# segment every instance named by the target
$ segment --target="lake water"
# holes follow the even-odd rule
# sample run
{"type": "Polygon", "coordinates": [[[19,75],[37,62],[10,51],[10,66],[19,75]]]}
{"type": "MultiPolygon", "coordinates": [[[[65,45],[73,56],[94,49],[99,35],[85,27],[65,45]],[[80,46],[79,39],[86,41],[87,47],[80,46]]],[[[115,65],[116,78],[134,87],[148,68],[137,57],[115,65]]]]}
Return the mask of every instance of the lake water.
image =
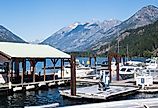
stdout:
{"type": "MultiPolygon", "coordinates": [[[[9,95],[6,92],[0,93],[0,108],[8,108],[16,107],[21,108],[25,106],[34,106],[45,105],[55,103],[59,103],[60,107],[61,106],[78,105],[83,104],[99,102],[103,102],[105,101],[100,101],[85,99],[78,99],[80,100],[74,99],[70,99],[62,97],[59,93],[59,89],[65,89],[65,87],[57,87],[58,88],[50,88],[46,90],[45,90],[27,91],[23,93],[24,92],[19,93],[15,93],[12,95],[7,96],[9,95]]],[[[115,99],[109,101],[115,101],[131,99],[138,99],[151,98],[158,97],[158,93],[148,94],[143,93],[139,93],[139,94],[130,95],[126,97],[122,97],[115,99]]],[[[68,87],[66,87],[66,88],[70,88],[68,87]]]]}

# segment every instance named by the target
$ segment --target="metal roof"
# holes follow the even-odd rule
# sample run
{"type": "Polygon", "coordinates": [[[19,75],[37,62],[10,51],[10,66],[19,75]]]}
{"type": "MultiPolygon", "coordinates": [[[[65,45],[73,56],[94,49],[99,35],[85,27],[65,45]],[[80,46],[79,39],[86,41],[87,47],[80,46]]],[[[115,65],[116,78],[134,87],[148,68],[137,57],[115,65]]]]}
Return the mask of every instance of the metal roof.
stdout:
{"type": "Polygon", "coordinates": [[[23,43],[18,43],[4,42],[0,42],[0,52],[10,57],[21,58],[70,58],[70,55],[67,54],[59,50],[48,45],[31,44],[23,43]]]}

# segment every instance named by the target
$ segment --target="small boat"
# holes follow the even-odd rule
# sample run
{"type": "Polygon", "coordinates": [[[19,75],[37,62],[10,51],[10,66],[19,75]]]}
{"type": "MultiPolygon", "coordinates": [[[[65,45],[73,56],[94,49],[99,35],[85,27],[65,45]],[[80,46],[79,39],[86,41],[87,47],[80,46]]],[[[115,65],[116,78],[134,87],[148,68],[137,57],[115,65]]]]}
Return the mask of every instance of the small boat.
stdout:
{"type": "Polygon", "coordinates": [[[123,80],[131,78],[134,78],[134,75],[135,73],[138,74],[141,72],[142,67],[134,66],[121,66],[119,72],[119,74],[123,80]]]}
{"type": "MultiPolygon", "coordinates": [[[[78,62],[80,61],[78,60],[76,60],[76,77],[85,77],[89,74],[95,71],[93,70],[95,69],[93,69],[90,67],[86,67],[78,62]]],[[[70,65],[66,65],[63,69],[62,73],[63,72],[62,74],[64,78],[70,78],[71,76],[71,67],[70,69],[71,66],[70,65]]],[[[59,79],[61,76],[61,71],[60,69],[57,73],[59,79]]]]}
{"type": "Polygon", "coordinates": [[[154,69],[158,68],[158,60],[156,59],[146,59],[145,64],[147,69],[154,69]]]}

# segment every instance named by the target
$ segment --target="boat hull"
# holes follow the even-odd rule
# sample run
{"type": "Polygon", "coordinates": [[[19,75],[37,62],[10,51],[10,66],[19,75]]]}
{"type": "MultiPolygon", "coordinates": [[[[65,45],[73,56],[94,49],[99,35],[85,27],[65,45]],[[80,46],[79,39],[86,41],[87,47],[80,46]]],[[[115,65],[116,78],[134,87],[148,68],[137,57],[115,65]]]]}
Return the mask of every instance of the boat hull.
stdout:
{"type": "Polygon", "coordinates": [[[121,78],[124,80],[132,78],[134,78],[134,74],[120,74],[121,78]]]}

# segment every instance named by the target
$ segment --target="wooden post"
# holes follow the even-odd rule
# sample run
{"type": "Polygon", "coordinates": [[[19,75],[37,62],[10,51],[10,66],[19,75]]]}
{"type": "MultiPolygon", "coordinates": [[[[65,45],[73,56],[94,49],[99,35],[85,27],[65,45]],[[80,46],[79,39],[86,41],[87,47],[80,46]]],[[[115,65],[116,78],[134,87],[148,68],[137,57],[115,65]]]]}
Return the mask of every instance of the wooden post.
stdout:
{"type": "Polygon", "coordinates": [[[62,72],[63,74],[63,68],[62,70],[63,66],[63,59],[61,59],[61,77],[63,80],[62,72]]]}
{"type": "Polygon", "coordinates": [[[62,73],[63,76],[62,77],[64,78],[64,58],[63,61],[63,75],[62,73]]]}
{"type": "Polygon", "coordinates": [[[120,57],[118,56],[116,58],[115,57],[117,66],[116,70],[117,78],[116,76],[117,79],[115,80],[119,81],[119,69],[120,57]]]}
{"type": "Polygon", "coordinates": [[[11,78],[10,79],[12,83],[13,80],[13,60],[11,63],[11,78]]]}
{"type": "Polygon", "coordinates": [[[10,74],[12,70],[11,69],[12,59],[8,64],[7,62],[8,66],[8,83],[12,82],[11,81],[11,77],[10,79],[11,75],[12,74],[10,74]]]}
{"type": "Polygon", "coordinates": [[[90,55],[89,60],[90,64],[89,64],[91,68],[91,61],[92,57],[90,55]]]}
{"type": "Polygon", "coordinates": [[[22,72],[21,81],[22,85],[24,81],[24,74],[26,70],[26,62],[24,58],[22,61],[22,72]]]}
{"type": "Polygon", "coordinates": [[[46,81],[46,60],[44,58],[44,81],[46,81]]]}
{"type": "Polygon", "coordinates": [[[30,70],[33,78],[33,82],[35,82],[35,74],[36,68],[35,70],[36,61],[34,60],[30,60],[31,68],[30,70]]]}
{"type": "Polygon", "coordinates": [[[71,56],[71,64],[70,62],[71,66],[71,88],[70,86],[71,90],[71,95],[74,96],[76,95],[76,61],[74,56],[71,56]]]}
{"type": "Polygon", "coordinates": [[[110,83],[112,79],[111,73],[112,69],[111,68],[111,63],[112,59],[111,55],[108,55],[108,67],[110,74],[110,83]]]}
{"type": "Polygon", "coordinates": [[[55,64],[53,64],[54,66],[54,78],[53,79],[55,80],[56,71],[55,66],[55,64]]]}
{"type": "Polygon", "coordinates": [[[56,71],[55,66],[58,60],[59,59],[53,59],[55,60],[51,59],[52,62],[54,67],[54,81],[55,79],[55,74],[56,76],[55,71],[56,71]]]}
{"type": "Polygon", "coordinates": [[[33,63],[33,82],[35,82],[35,71],[36,73],[35,61],[33,63]]]}
{"type": "Polygon", "coordinates": [[[15,63],[15,72],[17,76],[17,78],[15,79],[19,80],[19,62],[16,58],[15,63]]]}
{"type": "Polygon", "coordinates": [[[21,82],[23,86],[24,76],[24,60],[22,60],[22,69],[21,82]]]}
{"type": "Polygon", "coordinates": [[[94,56],[95,68],[97,64],[96,61],[96,56],[94,56]]]}

